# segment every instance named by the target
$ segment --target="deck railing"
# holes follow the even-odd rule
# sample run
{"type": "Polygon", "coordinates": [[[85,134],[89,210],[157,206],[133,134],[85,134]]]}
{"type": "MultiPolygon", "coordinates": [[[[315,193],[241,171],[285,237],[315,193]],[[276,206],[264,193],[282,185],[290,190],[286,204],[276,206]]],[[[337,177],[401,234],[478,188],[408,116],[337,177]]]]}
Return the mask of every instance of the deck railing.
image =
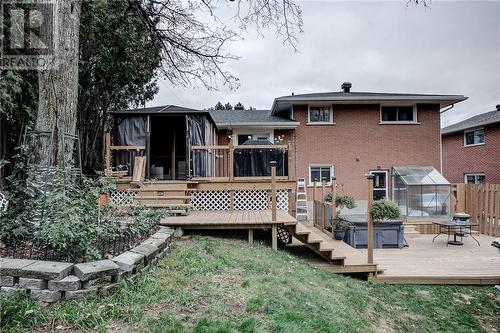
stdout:
{"type": "Polygon", "coordinates": [[[292,143],[285,145],[244,145],[234,146],[230,144],[226,146],[222,145],[192,146],[192,163],[193,167],[192,174],[194,180],[229,180],[227,181],[240,180],[271,179],[271,170],[266,170],[270,174],[266,175],[252,175],[251,172],[236,173],[235,163],[235,155],[250,149],[252,154],[256,149],[260,153],[263,151],[281,151],[283,166],[278,172],[277,180],[294,180],[294,165],[292,143]]]}

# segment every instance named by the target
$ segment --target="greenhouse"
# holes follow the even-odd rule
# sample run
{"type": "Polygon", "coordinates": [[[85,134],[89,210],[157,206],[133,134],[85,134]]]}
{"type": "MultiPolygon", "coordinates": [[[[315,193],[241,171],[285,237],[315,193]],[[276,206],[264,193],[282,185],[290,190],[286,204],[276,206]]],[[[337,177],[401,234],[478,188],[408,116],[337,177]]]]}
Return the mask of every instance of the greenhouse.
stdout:
{"type": "Polygon", "coordinates": [[[402,167],[393,167],[393,200],[399,205],[402,215],[410,217],[418,217],[445,216],[450,214],[451,184],[434,168],[430,166],[406,166],[402,167]]]}

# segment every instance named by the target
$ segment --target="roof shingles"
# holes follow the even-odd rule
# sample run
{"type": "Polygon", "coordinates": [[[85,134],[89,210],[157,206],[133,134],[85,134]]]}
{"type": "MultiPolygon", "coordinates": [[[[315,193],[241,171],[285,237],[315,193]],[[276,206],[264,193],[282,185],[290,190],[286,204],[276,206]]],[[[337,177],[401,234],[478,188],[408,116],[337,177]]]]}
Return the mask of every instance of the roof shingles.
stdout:
{"type": "Polygon", "coordinates": [[[486,125],[496,123],[500,123],[500,110],[493,111],[477,115],[457,123],[446,127],[441,130],[441,134],[447,134],[456,132],[472,128],[486,125]]]}

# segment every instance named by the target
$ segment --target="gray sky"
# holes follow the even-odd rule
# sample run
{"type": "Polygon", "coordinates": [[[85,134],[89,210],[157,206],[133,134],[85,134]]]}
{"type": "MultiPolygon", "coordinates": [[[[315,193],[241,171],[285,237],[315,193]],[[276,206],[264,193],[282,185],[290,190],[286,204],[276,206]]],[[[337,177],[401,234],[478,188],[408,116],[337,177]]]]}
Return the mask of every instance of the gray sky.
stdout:
{"type": "Polygon", "coordinates": [[[241,56],[240,60],[226,63],[226,69],[240,79],[241,87],[234,92],[222,87],[217,91],[208,91],[203,88],[177,88],[164,81],[160,82],[160,92],[148,106],[173,104],[196,108],[205,108],[215,105],[217,101],[229,102],[233,105],[240,101],[247,107],[251,106],[261,109],[269,109],[275,97],[297,93],[338,91],[342,82],[349,81],[353,84],[352,91],[460,94],[470,97],[467,101],[458,104],[442,116],[442,125],[446,126],[476,114],[494,110],[496,104],[500,104],[500,1],[433,1],[431,9],[406,5],[406,0],[385,2],[375,1],[299,1],[303,11],[304,33],[299,36],[299,52],[294,52],[289,46],[285,46],[272,32],[266,34],[265,38],[259,38],[256,32],[251,30],[245,35],[245,40],[231,43],[228,47],[233,54],[241,56]]]}

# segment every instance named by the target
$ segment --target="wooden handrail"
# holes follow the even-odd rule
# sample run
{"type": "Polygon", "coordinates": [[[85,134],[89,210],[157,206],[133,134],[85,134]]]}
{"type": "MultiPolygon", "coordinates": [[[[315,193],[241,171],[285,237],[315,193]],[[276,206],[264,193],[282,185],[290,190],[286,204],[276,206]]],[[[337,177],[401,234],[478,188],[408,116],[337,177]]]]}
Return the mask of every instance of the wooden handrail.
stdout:
{"type": "Polygon", "coordinates": [[[198,146],[192,146],[191,148],[194,150],[201,150],[218,149],[229,149],[229,146],[219,145],[214,145],[200,146],[196,145],[198,146]]]}
{"type": "Polygon", "coordinates": [[[110,150],[127,150],[125,151],[132,150],[145,150],[145,146],[110,146],[110,150]]]}
{"type": "MultiPolygon", "coordinates": [[[[288,145],[241,145],[237,146],[233,146],[234,149],[283,149],[288,150],[288,145]]],[[[194,150],[203,150],[216,149],[220,149],[229,150],[231,146],[217,145],[210,145],[202,146],[199,145],[190,147],[194,150]]]]}

